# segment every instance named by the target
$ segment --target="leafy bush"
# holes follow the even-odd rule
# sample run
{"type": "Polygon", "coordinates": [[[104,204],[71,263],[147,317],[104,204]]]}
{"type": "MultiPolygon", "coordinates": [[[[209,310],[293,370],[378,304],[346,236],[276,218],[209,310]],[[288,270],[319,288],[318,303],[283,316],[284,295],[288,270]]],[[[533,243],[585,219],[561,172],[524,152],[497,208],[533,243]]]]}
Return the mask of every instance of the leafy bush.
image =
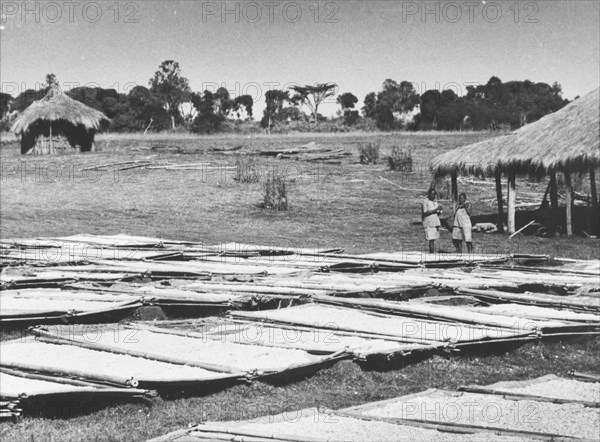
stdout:
{"type": "Polygon", "coordinates": [[[353,126],[359,121],[360,117],[359,112],[355,110],[345,110],[344,113],[344,124],[348,126],[353,126]]]}
{"type": "Polygon", "coordinates": [[[239,155],[236,159],[236,175],[234,178],[234,180],[240,183],[255,183],[259,182],[261,173],[260,164],[255,156],[245,155],[239,155]]]}
{"type": "Polygon", "coordinates": [[[376,121],[371,118],[360,118],[357,123],[353,126],[353,130],[367,132],[372,132],[379,131],[379,128],[377,126],[376,121]]]}
{"type": "Polygon", "coordinates": [[[409,172],[413,172],[413,165],[412,150],[409,148],[400,149],[398,146],[393,146],[390,156],[387,157],[389,168],[392,171],[409,172]]]}
{"type": "Polygon", "coordinates": [[[361,144],[359,147],[359,159],[361,164],[377,164],[379,158],[380,144],[380,140],[378,139],[375,141],[361,144]]]}
{"type": "Polygon", "coordinates": [[[262,133],[263,131],[260,126],[256,121],[248,120],[225,120],[220,126],[220,133],[232,133],[245,135],[262,133]]]}
{"type": "Polygon", "coordinates": [[[278,211],[288,211],[288,201],[285,177],[272,171],[267,177],[264,187],[263,208],[278,211]]]}

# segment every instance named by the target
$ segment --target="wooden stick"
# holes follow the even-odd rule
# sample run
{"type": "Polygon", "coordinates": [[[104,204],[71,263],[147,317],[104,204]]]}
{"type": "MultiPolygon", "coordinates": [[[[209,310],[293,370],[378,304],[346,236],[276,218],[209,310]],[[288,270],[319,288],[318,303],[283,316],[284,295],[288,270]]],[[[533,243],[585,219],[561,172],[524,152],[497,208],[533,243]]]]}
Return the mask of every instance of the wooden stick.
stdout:
{"type": "Polygon", "coordinates": [[[38,336],[38,340],[54,344],[71,345],[89,349],[111,353],[128,355],[156,361],[169,363],[179,365],[186,365],[205,369],[211,371],[226,373],[243,375],[244,374],[230,367],[178,358],[171,357],[159,354],[154,354],[136,350],[127,349],[101,344],[88,342],[82,339],[75,338],[69,339],[57,336],[49,332],[44,331],[40,329],[35,329],[31,331],[38,336]]]}
{"type": "Polygon", "coordinates": [[[508,233],[515,233],[515,205],[516,201],[515,186],[515,172],[514,168],[511,168],[508,173],[508,233]]]}
{"type": "Polygon", "coordinates": [[[52,154],[54,153],[53,135],[52,126],[52,122],[50,122],[49,133],[49,139],[50,137],[49,144],[49,153],[52,154]]]}
{"type": "MultiPolygon", "coordinates": [[[[279,328],[296,331],[304,331],[314,333],[326,333],[332,338],[338,335],[344,337],[355,337],[378,340],[391,341],[408,344],[421,344],[425,346],[436,346],[438,343],[440,347],[448,345],[446,343],[439,343],[434,341],[412,340],[396,335],[384,335],[373,333],[335,328],[317,327],[295,323],[278,321],[269,319],[249,317],[230,312],[232,322],[236,323],[245,324],[253,323],[266,324],[267,327],[279,328]]],[[[236,312],[240,314],[245,312],[236,312]]]]}
{"type": "Polygon", "coordinates": [[[451,173],[451,195],[453,211],[458,201],[458,194],[457,177],[457,173],[456,169],[453,169],[451,173]]]}
{"type": "Polygon", "coordinates": [[[271,433],[267,427],[264,431],[243,429],[220,427],[210,427],[205,424],[203,424],[193,429],[195,430],[207,433],[216,434],[228,434],[236,436],[234,440],[244,440],[248,437],[269,440],[295,442],[317,442],[323,439],[315,439],[304,436],[287,435],[289,434],[282,435],[271,433]]]}
{"type": "Polygon", "coordinates": [[[536,305],[544,307],[557,308],[565,308],[579,312],[596,312],[600,311],[600,307],[597,305],[573,302],[577,300],[562,300],[567,297],[561,297],[561,299],[556,299],[556,297],[550,298],[550,295],[541,295],[537,296],[534,294],[513,293],[494,290],[484,290],[468,288],[459,288],[455,293],[466,295],[470,295],[480,299],[495,299],[503,301],[509,301],[513,303],[529,305],[536,305]]]}
{"type": "Polygon", "coordinates": [[[153,122],[153,116],[152,118],[151,116],[150,121],[148,125],[144,131],[143,134],[146,135],[153,122]]]}
{"type": "Polygon", "coordinates": [[[572,209],[573,203],[572,192],[573,194],[571,179],[571,174],[569,169],[565,169],[564,173],[565,185],[565,192],[566,214],[566,222],[567,236],[572,236],[573,232],[572,227],[572,209]]]}
{"type": "Polygon", "coordinates": [[[25,372],[4,367],[0,367],[0,372],[8,374],[17,377],[22,377],[22,378],[38,380],[75,386],[92,387],[100,389],[106,387],[105,385],[74,379],[69,378],[45,375],[37,373],[33,373],[25,372]]]}
{"type": "Polygon", "coordinates": [[[524,226],[509,236],[509,239],[513,238],[515,236],[528,227],[536,222],[535,218],[534,220],[524,226]]]}
{"type": "Polygon", "coordinates": [[[457,390],[467,392],[500,396],[504,399],[509,400],[525,400],[541,402],[548,402],[558,404],[580,404],[586,406],[584,407],[596,408],[600,407],[600,403],[598,402],[585,401],[581,400],[556,398],[526,394],[501,390],[494,390],[494,389],[476,386],[461,386],[457,390]]]}
{"type": "Polygon", "coordinates": [[[554,211],[558,209],[558,198],[557,185],[556,172],[552,171],[551,173],[550,171],[550,180],[549,184],[550,188],[550,199],[551,207],[554,211]]]}
{"type": "Polygon", "coordinates": [[[590,183],[591,195],[592,203],[592,207],[594,210],[594,216],[596,216],[596,212],[598,207],[598,200],[596,182],[595,175],[595,171],[594,167],[590,167],[589,169],[590,183]]]}
{"type": "Polygon", "coordinates": [[[74,377],[78,379],[84,379],[96,382],[102,382],[118,386],[137,387],[139,383],[136,379],[110,375],[103,375],[80,371],[72,369],[54,368],[48,368],[42,364],[38,365],[34,365],[18,362],[14,362],[3,360],[2,363],[3,367],[12,368],[18,370],[24,370],[30,372],[43,372],[55,374],[61,377],[74,377]]]}
{"type": "Polygon", "coordinates": [[[573,371],[569,371],[569,376],[578,378],[583,381],[600,382],[600,375],[592,374],[594,373],[584,373],[573,371]]]}
{"type": "Polygon", "coordinates": [[[419,189],[414,189],[406,188],[402,187],[395,183],[380,176],[379,177],[380,179],[388,183],[393,185],[399,189],[401,190],[410,191],[417,191],[419,192],[423,190],[419,189]]]}
{"type": "Polygon", "coordinates": [[[547,202],[547,198],[550,191],[551,186],[551,182],[549,182],[546,188],[544,195],[542,199],[542,205],[546,200],[547,202]]]}
{"type": "Polygon", "coordinates": [[[100,165],[87,167],[80,169],[80,171],[85,171],[99,169],[107,167],[122,165],[127,164],[132,164],[137,163],[140,161],[138,160],[134,161],[128,161],[113,163],[108,163],[100,165]]]}
{"type": "Polygon", "coordinates": [[[153,163],[147,162],[145,163],[138,164],[126,166],[115,169],[115,170],[120,171],[122,171],[132,169],[145,167],[150,165],[153,163]]]}
{"type": "Polygon", "coordinates": [[[497,226],[499,233],[504,233],[504,220],[503,201],[502,192],[501,173],[500,169],[496,167],[495,176],[496,193],[498,208],[498,214],[499,220],[497,226]]]}
{"type": "Polygon", "coordinates": [[[399,317],[416,317],[423,321],[427,322],[431,320],[444,322],[449,321],[461,325],[472,324],[482,328],[495,327],[501,327],[510,329],[519,327],[512,318],[508,319],[501,317],[493,317],[486,313],[470,312],[464,312],[453,307],[445,308],[423,304],[414,304],[403,302],[397,303],[382,301],[342,298],[336,298],[325,296],[318,296],[314,298],[317,303],[321,303],[375,311],[393,315],[400,313],[399,317]]]}

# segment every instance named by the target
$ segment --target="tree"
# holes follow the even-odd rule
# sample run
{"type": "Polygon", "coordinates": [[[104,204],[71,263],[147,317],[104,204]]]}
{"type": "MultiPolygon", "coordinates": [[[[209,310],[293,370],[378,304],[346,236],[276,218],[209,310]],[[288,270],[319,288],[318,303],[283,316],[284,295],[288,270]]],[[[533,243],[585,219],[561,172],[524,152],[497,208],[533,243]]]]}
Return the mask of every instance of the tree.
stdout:
{"type": "Polygon", "coordinates": [[[261,121],[261,126],[270,130],[274,126],[276,121],[281,121],[283,107],[286,101],[290,102],[289,92],[287,91],[273,89],[266,92],[265,97],[266,106],[263,113],[263,117],[261,121]]]}
{"type": "Polygon", "coordinates": [[[162,62],[157,71],[155,72],[154,77],[149,80],[150,90],[162,103],[164,108],[167,112],[171,119],[171,127],[174,129],[176,125],[176,119],[181,117],[179,113],[179,105],[184,102],[188,101],[191,93],[188,79],[182,76],[178,61],[167,60],[162,62]]]}
{"type": "Polygon", "coordinates": [[[216,101],[222,99],[222,95],[220,98],[206,89],[202,95],[198,94],[192,94],[191,100],[198,113],[194,120],[191,128],[193,132],[208,134],[219,131],[221,124],[226,118],[218,112],[215,112],[216,108],[216,101]]]}
{"type": "Polygon", "coordinates": [[[221,116],[225,118],[230,109],[234,108],[234,100],[231,101],[229,91],[224,87],[220,87],[213,95],[213,99],[215,107],[215,112],[221,116]]]}
{"type": "Polygon", "coordinates": [[[83,103],[104,113],[111,119],[123,112],[125,112],[128,105],[128,100],[126,94],[120,94],[114,89],[105,89],[98,87],[76,87],[67,92],[67,95],[74,99],[83,103]]]}
{"type": "Polygon", "coordinates": [[[338,96],[337,103],[340,104],[342,113],[344,118],[344,124],[350,126],[356,124],[359,119],[359,112],[354,109],[358,99],[354,94],[348,92],[338,96]]]}
{"type": "Polygon", "coordinates": [[[47,74],[45,78],[45,84],[47,87],[51,87],[54,85],[58,85],[58,81],[55,74],[51,73],[49,74],[47,74]]]}
{"type": "Polygon", "coordinates": [[[466,113],[464,103],[464,99],[460,97],[450,88],[441,92],[437,90],[428,90],[421,96],[420,105],[420,112],[415,118],[415,124],[418,129],[427,130],[431,129],[448,130],[461,130],[466,113]]]}
{"type": "Polygon", "coordinates": [[[557,111],[569,102],[561,97],[562,91],[560,85],[556,82],[551,86],[545,83],[535,83],[529,80],[519,81],[512,81],[504,83],[497,77],[493,76],[485,85],[467,87],[467,94],[464,98],[464,107],[474,129],[494,129],[502,127],[508,127],[514,129],[537,120],[548,114],[557,111]]]}
{"type": "Polygon", "coordinates": [[[28,89],[22,92],[14,98],[11,104],[11,110],[21,113],[35,101],[42,99],[47,93],[50,87],[48,82],[52,81],[56,82],[56,76],[53,74],[46,74],[45,80],[48,85],[43,85],[45,86],[38,90],[32,89],[28,89]]]}
{"type": "Polygon", "coordinates": [[[11,106],[11,102],[13,101],[13,97],[9,94],[5,93],[0,93],[0,119],[4,118],[4,116],[8,113],[11,106]]]}
{"type": "Polygon", "coordinates": [[[14,98],[9,94],[0,92],[0,131],[6,131],[10,129],[11,123],[11,114],[10,116],[11,104],[14,98]]]}
{"type": "Polygon", "coordinates": [[[163,107],[161,101],[152,94],[149,89],[143,86],[136,86],[130,90],[122,109],[113,119],[110,128],[113,131],[120,132],[147,131],[161,131],[169,128],[171,124],[170,118],[166,111],[163,107]]]}
{"type": "Polygon", "coordinates": [[[252,119],[253,115],[253,97],[250,95],[241,95],[234,99],[233,109],[237,114],[239,119],[240,115],[240,111],[244,108],[249,119],[252,119]]]}
{"type": "Polygon", "coordinates": [[[401,127],[402,123],[398,121],[398,116],[403,113],[410,111],[419,103],[419,96],[414,89],[413,84],[405,80],[400,83],[390,79],[386,79],[382,85],[382,91],[376,94],[372,92],[365,97],[365,103],[363,110],[365,116],[375,119],[378,127],[383,130],[389,130],[401,127]]]}
{"type": "Polygon", "coordinates": [[[364,117],[371,118],[375,118],[376,107],[377,103],[377,97],[375,92],[371,92],[366,95],[364,99],[364,104],[362,109],[364,117]]]}
{"type": "Polygon", "coordinates": [[[345,94],[339,95],[337,99],[337,103],[341,105],[342,111],[349,109],[354,109],[357,102],[358,102],[358,98],[353,94],[349,92],[346,92],[345,94]]]}
{"type": "Polygon", "coordinates": [[[309,85],[303,86],[292,86],[291,89],[296,92],[301,102],[309,108],[312,114],[314,121],[318,121],[318,109],[321,103],[328,98],[334,95],[338,85],[334,83],[319,83],[313,86],[309,85]]]}
{"type": "Polygon", "coordinates": [[[430,129],[436,130],[437,128],[439,115],[442,104],[441,93],[437,90],[428,90],[421,96],[420,109],[420,113],[417,117],[417,123],[420,128],[425,128],[421,125],[427,125],[427,129],[432,128],[430,129]]]}

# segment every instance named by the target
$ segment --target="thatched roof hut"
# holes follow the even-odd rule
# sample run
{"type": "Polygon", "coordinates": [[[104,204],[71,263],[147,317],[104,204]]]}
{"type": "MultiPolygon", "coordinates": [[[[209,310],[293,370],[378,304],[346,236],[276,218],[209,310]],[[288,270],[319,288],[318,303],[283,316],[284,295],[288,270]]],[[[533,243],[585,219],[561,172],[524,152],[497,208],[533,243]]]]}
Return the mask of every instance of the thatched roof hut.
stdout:
{"type": "Polygon", "coordinates": [[[50,146],[52,146],[52,136],[61,135],[66,137],[72,147],[80,146],[82,152],[92,150],[95,134],[104,121],[110,121],[103,113],[69,97],[55,84],[42,99],[33,103],[17,118],[12,127],[12,131],[21,138],[21,153],[25,154],[35,147],[39,138],[50,137],[50,146]]]}
{"type": "Polygon", "coordinates": [[[566,203],[567,233],[571,235],[571,209],[572,203],[571,172],[586,172],[590,174],[593,209],[597,212],[597,197],[595,181],[595,169],[600,167],[600,89],[597,89],[570,103],[562,109],[546,116],[534,123],[525,126],[509,134],[459,148],[438,156],[433,160],[431,168],[435,176],[452,175],[453,196],[457,193],[456,178],[457,173],[495,176],[499,214],[503,218],[501,178],[505,174],[508,178],[508,222],[509,232],[514,232],[515,176],[520,174],[539,175],[550,175],[549,189],[553,208],[557,208],[556,171],[564,174],[566,190],[566,203]]]}
{"type": "Polygon", "coordinates": [[[546,116],[507,135],[488,139],[481,142],[456,149],[436,157],[432,163],[432,171],[437,176],[449,175],[454,169],[461,173],[493,176],[497,167],[504,173],[513,168],[518,173],[545,174],[551,171],[569,170],[575,172],[587,172],[589,167],[600,167],[600,89],[597,89],[572,102],[562,109],[546,116]]]}

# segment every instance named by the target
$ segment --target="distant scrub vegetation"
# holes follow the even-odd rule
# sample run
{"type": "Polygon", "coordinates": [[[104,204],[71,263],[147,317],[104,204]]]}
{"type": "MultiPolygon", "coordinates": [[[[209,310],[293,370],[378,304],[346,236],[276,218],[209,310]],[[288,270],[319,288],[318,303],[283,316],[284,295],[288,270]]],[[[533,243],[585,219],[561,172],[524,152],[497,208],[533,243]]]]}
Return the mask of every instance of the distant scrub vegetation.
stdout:
{"type": "MultiPolygon", "coordinates": [[[[419,131],[424,130],[458,131],[463,130],[502,130],[515,129],[536,120],[565,106],[569,101],[562,98],[562,87],[556,82],[552,85],[527,81],[512,81],[504,83],[497,77],[492,77],[485,85],[467,86],[466,94],[460,97],[452,90],[427,90],[421,96],[414,88],[414,83],[403,81],[399,83],[390,79],[384,81],[380,91],[366,94],[360,111],[355,107],[359,100],[353,93],[347,92],[337,95],[337,103],[341,106],[336,117],[326,118],[318,112],[319,105],[336,95],[337,84],[331,83],[292,87],[288,90],[268,90],[265,95],[265,109],[260,119],[256,121],[253,112],[254,101],[251,95],[232,97],[224,86],[214,91],[192,92],[187,78],[183,77],[178,62],[168,60],[163,62],[148,83],[148,87],[137,85],[126,94],[98,87],[75,87],[66,92],[70,97],[105,113],[112,121],[102,130],[113,132],[159,132],[168,130],[185,131],[202,134],[223,133],[259,133],[378,131],[405,130],[419,131]]],[[[46,76],[46,85],[38,90],[29,89],[15,97],[0,92],[0,130],[9,130],[14,119],[33,102],[42,98],[56,79],[52,73],[46,76]]]]}

